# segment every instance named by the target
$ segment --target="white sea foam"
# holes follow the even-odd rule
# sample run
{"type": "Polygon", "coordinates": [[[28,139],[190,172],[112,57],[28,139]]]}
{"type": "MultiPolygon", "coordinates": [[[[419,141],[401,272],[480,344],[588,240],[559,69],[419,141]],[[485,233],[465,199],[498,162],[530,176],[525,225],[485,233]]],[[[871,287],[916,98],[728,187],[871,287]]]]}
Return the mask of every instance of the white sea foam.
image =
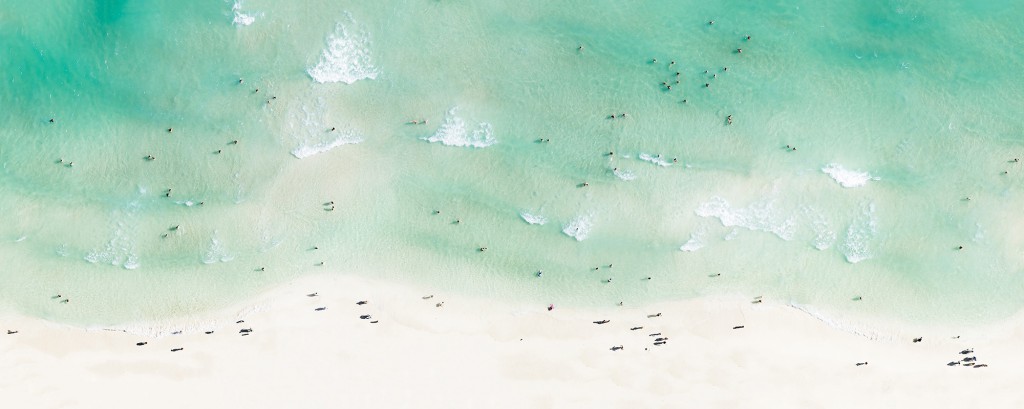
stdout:
{"type": "Polygon", "coordinates": [[[830,248],[835,242],[837,237],[835,232],[831,230],[827,224],[820,224],[816,222],[812,225],[815,232],[815,236],[811,244],[818,250],[825,250],[830,248]]]}
{"type": "Polygon", "coordinates": [[[365,79],[375,79],[379,73],[373,64],[370,49],[370,42],[369,35],[360,29],[350,15],[346,13],[346,17],[343,22],[337,23],[335,30],[326,40],[327,46],[322,52],[317,63],[306,71],[313,80],[319,83],[329,83],[342,82],[348,84],[365,79]]]}
{"type": "Polygon", "coordinates": [[[723,237],[724,240],[729,241],[736,239],[739,235],[740,234],[740,230],[735,228],[728,233],[723,237]]]}
{"type": "Polygon", "coordinates": [[[532,225],[543,225],[547,223],[547,218],[543,216],[529,213],[525,211],[521,211],[520,215],[523,220],[532,225]]]}
{"type": "Polygon", "coordinates": [[[591,230],[593,222],[593,215],[585,214],[576,217],[563,226],[563,233],[574,238],[578,241],[582,241],[587,238],[591,230]]]}
{"type": "Polygon", "coordinates": [[[219,262],[227,262],[232,260],[235,258],[230,255],[226,248],[219,239],[216,230],[211,237],[211,242],[209,247],[201,260],[205,264],[211,264],[219,262]]]}
{"type": "Polygon", "coordinates": [[[233,18],[233,24],[236,26],[248,26],[254,23],[256,19],[256,15],[252,14],[247,14],[242,12],[242,0],[236,0],[232,6],[233,18]]]}
{"type": "Polygon", "coordinates": [[[855,264],[873,257],[870,246],[871,242],[877,235],[877,219],[875,215],[875,205],[872,203],[865,207],[863,213],[852,222],[847,229],[845,239],[839,248],[849,263],[855,264]]]}
{"type": "Polygon", "coordinates": [[[358,143],[362,141],[361,137],[348,131],[337,134],[336,138],[311,144],[306,144],[298,146],[291,151],[291,154],[297,158],[302,159],[321,153],[326,152],[337,147],[345,145],[358,143]]]}
{"type": "Polygon", "coordinates": [[[831,177],[842,186],[847,188],[860,187],[866,185],[869,181],[880,180],[880,178],[871,176],[868,172],[855,171],[846,169],[841,165],[835,163],[831,163],[822,168],[822,171],[831,177]]]}
{"type": "Polygon", "coordinates": [[[636,179],[636,175],[632,171],[619,169],[620,168],[614,168],[613,172],[615,176],[624,181],[630,181],[636,179]]]}
{"type": "Polygon", "coordinates": [[[984,241],[986,232],[982,225],[980,223],[976,223],[976,230],[974,235],[972,239],[972,241],[976,243],[980,243],[984,241]]]}
{"type": "Polygon", "coordinates": [[[837,236],[833,230],[831,225],[821,213],[809,206],[804,206],[802,209],[810,220],[811,228],[815,236],[812,240],[812,245],[819,250],[825,250],[830,248],[835,243],[837,236]]]}
{"type": "Polygon", "coordinates": [[[649,162],[663,167],[667,167],[672,165],[672,163],[667,161],[663,159],[661,155],[651,155],[644,153],[640,153],[638,156],[641,160],[649,162]]]}
{"type": "Polygon", "coordinates": [[[14,242],[21,242],[27,239],[27,236],[21,236],[14,240],[14,242]]]}
{"type": "Polygon", "coordinates": [[[136,251],[135,244],[123,230],[123,226],[119,222],[119,227],[115,229],[113,238],[108,241],[103,248],[97,249],[90,252],[83,258],[90,263],[103,263],[121,267],[131,270],[138,268],[140,265],[140,261],[136,251]]]}
{"type": "Polygon", "coordinates": [[[875,331],[853,323],[840,321],[832,317],[822,313],[815,309],[809,306],[790,302],[789,306],[807,314],[828,326],[837,329],[866,338],[872,340],[883,340],[890,341],[896,338],[892,336],[885,336],[875,331]]]}
{"type": "Polygon", "coordinates": [[[719,219],[724,226],[731,227],[741,227],[751,230],[769,232],[787,241],[793,239],[795,227],[795,223],[792,217],[785,217],[776,210],[774,201],[765,199],[751,204],[744,208],[734,208],[725,199],[716,196],[699,205],[695,211],[698,216],[705,217],[713,217],[719,219]]]}
{"type": "Polygon", "coordinates": [[[700,249],[705,246],[704,236],[705,238],[707,231],[706,227],[702,227],[691,233],[689,240],[680,247],[680,250],[686,252],[692,252],[700,249]]]}
{"type": "Polygon", "coordinates": [[[484,148],[492,145],[497,142],[493,135],[493,131],[492,127],[489,123],[483,122],[479,123],[476,129],[470,130],[467,126],[465,120],[458,115],[458,107],[454,107],[447,112],[443,122],[435,133],[432,136],[421,138],[431,143],[438,142],[448,146],[484,148]]]}
{"type": "Polygon", "coordinates": [[[177,204],[182,205],[188,207],[192,207],[200,204],[198,202],[190,200],[179,200],[174,202],[177,204]]]}
{"type": "Polygon", "coordinates": [[[329,112],[324,98],[319,97],[302,103],[297,111],[292,116],[290,123],[292,137],[296,140],[296,144],[290,153],[297,158],[302,159],[331,150],[340,146],[362,142],[363,138],[358,132],[352,129],[342,129],[335,126],[328,126],[328,120],[327,116],[329,112]],[[330,128],[336,128],[332,132],[330,128]]]}

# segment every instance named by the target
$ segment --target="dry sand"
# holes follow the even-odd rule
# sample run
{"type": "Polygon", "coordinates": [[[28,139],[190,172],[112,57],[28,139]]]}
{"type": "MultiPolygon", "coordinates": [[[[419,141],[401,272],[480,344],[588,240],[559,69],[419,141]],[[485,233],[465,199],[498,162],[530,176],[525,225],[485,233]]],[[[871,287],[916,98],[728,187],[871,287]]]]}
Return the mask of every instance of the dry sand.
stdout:
{"type": "Polygon", "coordinates": [[[69,327],[22,317],[0,318],[0,405],[12,408],[178,408],[207,407],[288,408],[526,408],[620,408],[748,408],[752,407],[825,408],[1024,407],[1024,394],[1018,391],[1024,376],[1024,354],[1018,348],[1024,340],[1024,320],[1016,319],[995,329],[970,331],[957,339],[939,333],[897,334],[893,339],[876,339],[838,329],[800,310],[769,301],[752,305],[748,299],[700,299],[636,308],[625,306],[592,311],[557,307],[549,313],[543,305],[511,305],[470,298],[433,294],[404,286],[348,276],[321,276],[304,279],[272,290],[252,302],[196,320],[152,324],[131,329],[155,335],[69,327]],[[985,368],[949,367],[945,363],[965,357],[957,352],[971,347],[985,368]],[[652,332],[669,338],[666,345],[654,346],[652,332]],[[238,332],[246,327],[254,331],[246,337],[238,332]],[[910,342],[916,335],[925,337],[921,343],[910,342]],[[601,326],[592,321],[611,320],[601,326]]]}

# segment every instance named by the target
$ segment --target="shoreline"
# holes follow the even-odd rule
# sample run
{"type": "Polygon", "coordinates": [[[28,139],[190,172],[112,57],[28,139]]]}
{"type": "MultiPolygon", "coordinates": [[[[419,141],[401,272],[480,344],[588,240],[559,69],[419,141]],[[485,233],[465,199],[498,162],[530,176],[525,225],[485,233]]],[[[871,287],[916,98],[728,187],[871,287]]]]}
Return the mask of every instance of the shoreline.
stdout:
{"type": "Polygon", "coordinates": [[[973,330],[954,339],[931,332],[871,338],[833,327],[821,317],[789,305],[720,297],[658,303],[641,308],[627,306],[604,309],[545,308],[425,292],[405,285],[346,275],[310,276],[274,287],[251,301],[195,319],[159,322],[146,326],[83,329],[27,317],[3,316],[0,331],[17,330],[17,334],[0,333],[0,366],[11,369],[0,374],[0,395],[33,407],[129,407],[144,401],[150,407],[175,407],[199,401],[209,406],[244,405],[251,407],[314,406],[416,407],[564,407],[584,404],[605,407],[671,407],[683,402],[714,408],[746,407],[767,402],[793,407],[817,404],[835,407],[912,405],[994,404],[998,407],[1024,406],[1024,399],[1003,393],[1024,375],[1024,364],[1013,342],[1024,335],[1022,315],[986,330],[973,330]],[[946,362],[976,355],[983,368],[947,367],[946,362]],[[665,344],[653,345],[656,338],[668,338],[665,344]],[[966,348],[977,353],[959,355],[966,348]]]}

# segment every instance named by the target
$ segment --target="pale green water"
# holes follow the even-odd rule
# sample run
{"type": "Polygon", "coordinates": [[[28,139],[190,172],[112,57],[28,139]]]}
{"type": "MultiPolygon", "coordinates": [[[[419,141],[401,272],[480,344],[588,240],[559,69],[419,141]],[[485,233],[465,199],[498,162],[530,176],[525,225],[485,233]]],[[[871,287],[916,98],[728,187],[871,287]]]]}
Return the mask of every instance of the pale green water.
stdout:
{"type": "Polygon", "coordinates": [[[134,321],[211,309],[299,275],[322,272],[376,276],[502,299],[582,305],[630,304],[734,292],[815,306],[836,315],[850,314],[947,323],[1000,319],[1024,307],[1023,164],[1010,161],[1023,156],[1024,58],[1015,50],[1024,34],[1024,6],[1010,1],[850,1],[843,4],[673,1],[500,2],[496,1],[243,1],[237,12],[255,18],[250,25],[234,24],[233,1],[25,1],[0,0],[0,164],[0,300],[4,308],[59,321],[86,324],[134,321]],[[497,142],[481,148],[429,143],[448,118],[497,142]],[[873,176],[862,186],[845,188],[821,170],[831,163],[873,176]],[[579,215],[589,219],[589,235],[579,241],[561,231],[579,215]],[[308,156],[318,143],[362,141],[308,156]],[[545,225],[529,225],[519,215],[524,211],[547,218],[545,225]],[[640,154],[661,155],[667,167],[638,159],[640,154]],[[49,298],[59,293],[73,299],[68,305],[49,298]],[[333,44],[332,66],[321,55],[333,44]]]}

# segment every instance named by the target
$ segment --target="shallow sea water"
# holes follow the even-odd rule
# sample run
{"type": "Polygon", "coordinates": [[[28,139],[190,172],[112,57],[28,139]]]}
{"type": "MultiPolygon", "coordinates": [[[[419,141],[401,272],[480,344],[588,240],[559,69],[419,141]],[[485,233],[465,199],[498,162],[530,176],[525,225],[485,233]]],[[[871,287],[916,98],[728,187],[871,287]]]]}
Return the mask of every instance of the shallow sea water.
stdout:
{"type": "Polygon", "coordinates": [[[0,73],[0,260],[0,308],[81,325],[131,322],[199,312],[243,299],[268,286],[312,273],[359,274],[504,300],[584,306],[634,304],[721,294],[741,294],[808,306],[837,317],[871,317],[948,324],[995,321],[1021,309],[1024,290],[1024,163],[1024,131],[1020,109],[1024,104],[1024,57],[1013,51],[1023,36],[1024,6],[1010,1],[875,1],[758,3],[681,1],[619,2],[379,1],[54,1],[47,5],[0,0],[0,73]]]}

